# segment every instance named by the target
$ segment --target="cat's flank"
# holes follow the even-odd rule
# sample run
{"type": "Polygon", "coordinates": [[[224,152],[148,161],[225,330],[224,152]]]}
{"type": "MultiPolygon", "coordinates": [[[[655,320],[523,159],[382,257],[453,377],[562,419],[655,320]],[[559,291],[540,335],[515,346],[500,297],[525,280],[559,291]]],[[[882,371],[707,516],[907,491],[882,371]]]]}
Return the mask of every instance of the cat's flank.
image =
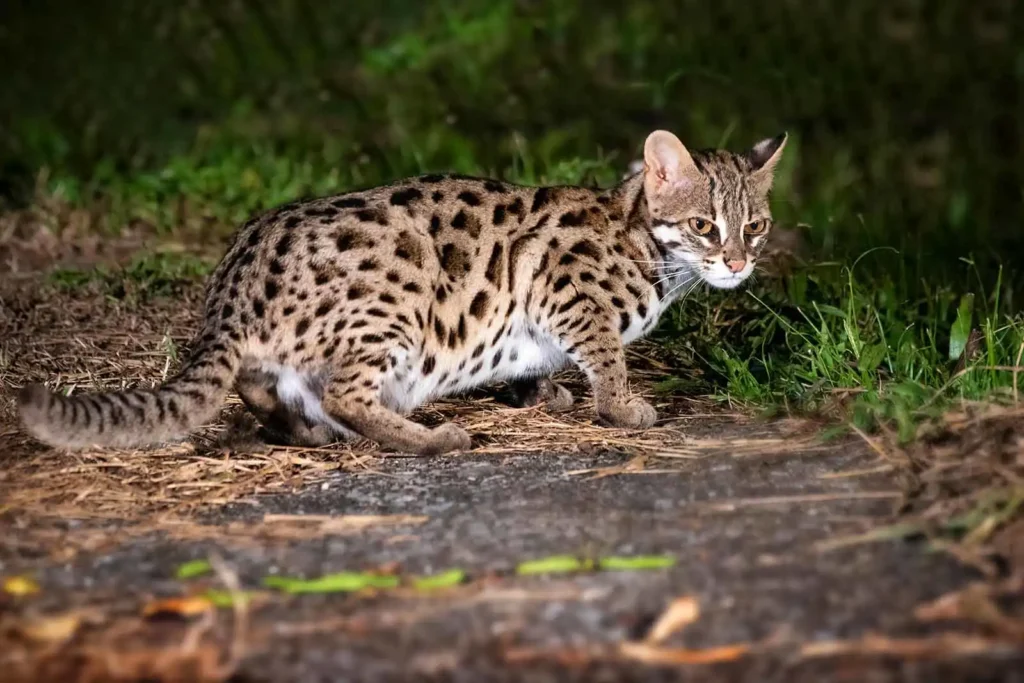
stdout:
{"type": "Polygon", "coordinates": [[[214,418],[232,387],[266,427],[294,444],[324,444],[359,435],[401,452],[432,454],[471,447],[469,434],[451,422],[432,429],[404,417],[420,403],[497,381],[535,382],[535,394],[555,408],[570,406],[573,397],[545,377],[572,362],[588,376],[598,416],[613,427],[646,428],[656,421],[653,406],[628,391],[624,346],[651,331],[669,304],[701,281],[719,288],[735,288],[750,275],[772,225],[767,198],[786,135],[764,140],[742,155],[719,150],[691,152],[670,132],[656,131],[645,141],[643,170],[606,191],[569,187],[529,187],[452,175],[427,175],[368,190],[287,205],[243,225],[208,283],[204,326],[190,345],[191,355],[178,374],[158,388],[59,396],[36,384],[22,389],[19,406],[26,429],[39,440],[61,448],[136,447],[178,440],[214,418]]]}

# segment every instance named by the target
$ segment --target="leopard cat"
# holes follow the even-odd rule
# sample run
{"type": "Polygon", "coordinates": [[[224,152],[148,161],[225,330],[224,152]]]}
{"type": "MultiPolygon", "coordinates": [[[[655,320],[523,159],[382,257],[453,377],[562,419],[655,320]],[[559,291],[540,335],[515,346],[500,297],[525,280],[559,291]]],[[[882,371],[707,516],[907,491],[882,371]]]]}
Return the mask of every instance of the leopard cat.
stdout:
{"type": "Polygon", "coordinates": [[[67,449],[95,447],[134,448],[176,441],[215,418],[232,388],[262,425],[294,444],[321,445],[364,436],[386,449],[425,455],[471,448],[470,434],[452,422],[429,428],[405,417],[416,407],[438,397],[501,381],[519,382],[526,400],[563,410],[574,402],[568,391],[546,378],[573,363],[589,378],[598,419],[613,427],[643,429],[655,423],[655,408],[628,389],[624,347],[652,330],[667,307],[699,283],[729,290],[749,278],[772,226],[768,197],[787,134],[763,140],[741,154],[722,150],[689,151],[674,134],[658,130],[645,139],[643,169],[606,190],[566,186],[529,187],[459,175],[426,175],[371,189],[289,204],[253,219],[242,226],[207,284],[204,322],[179,373],[157,388],[60,396],[35,383],[19,393],[20,416],[29,434],[46,444],[67,449]]]}

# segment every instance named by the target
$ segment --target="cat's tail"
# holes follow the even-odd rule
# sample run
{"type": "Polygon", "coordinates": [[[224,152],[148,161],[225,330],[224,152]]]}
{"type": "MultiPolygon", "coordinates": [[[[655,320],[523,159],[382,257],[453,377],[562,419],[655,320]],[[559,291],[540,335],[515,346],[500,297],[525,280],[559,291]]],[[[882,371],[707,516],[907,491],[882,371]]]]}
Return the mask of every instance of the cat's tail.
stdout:
{"type": "Polygon", "coordinates": [[[149,446],[179,440],[215,417],[227,396],[240,365],[240,354],[237,345],[217,341],[201,345],[178,374],[157,388],[82,394],[66,397],[53,393],[40,384],[28,385],[21,390],[18,399],[21,419],[27,431],[36,439],[51,446],[72,450],[93,447],[127,448],[149,446]]]}

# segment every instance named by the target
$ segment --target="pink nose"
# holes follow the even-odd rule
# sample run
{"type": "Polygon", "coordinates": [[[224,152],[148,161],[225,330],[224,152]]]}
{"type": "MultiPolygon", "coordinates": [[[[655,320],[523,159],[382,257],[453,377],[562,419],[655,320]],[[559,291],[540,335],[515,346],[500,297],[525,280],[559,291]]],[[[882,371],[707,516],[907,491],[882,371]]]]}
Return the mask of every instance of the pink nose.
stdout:
{"type": "Polygon", "coordinates": [[[736,260],[727,260],[725,263],[728,269],[733,273],[737,273],[742,271],[746,264],[746,260],[742,259],[736,260]]]}

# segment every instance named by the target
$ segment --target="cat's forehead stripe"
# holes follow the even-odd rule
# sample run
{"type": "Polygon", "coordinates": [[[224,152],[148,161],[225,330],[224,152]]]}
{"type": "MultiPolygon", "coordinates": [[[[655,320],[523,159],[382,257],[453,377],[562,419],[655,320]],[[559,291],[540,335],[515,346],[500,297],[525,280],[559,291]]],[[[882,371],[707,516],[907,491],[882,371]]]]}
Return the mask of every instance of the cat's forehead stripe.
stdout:
{"type": "Polygon", "coordinates": [[[710,192],[710,205],[712,213],[712,219],[730,231],[740,230],[752,218],[754,209],[747,179],[748,171],[742,157],[727,152],[717,151],[702,151],[694,154],[694,162],[708,181],[710,192]]]}

